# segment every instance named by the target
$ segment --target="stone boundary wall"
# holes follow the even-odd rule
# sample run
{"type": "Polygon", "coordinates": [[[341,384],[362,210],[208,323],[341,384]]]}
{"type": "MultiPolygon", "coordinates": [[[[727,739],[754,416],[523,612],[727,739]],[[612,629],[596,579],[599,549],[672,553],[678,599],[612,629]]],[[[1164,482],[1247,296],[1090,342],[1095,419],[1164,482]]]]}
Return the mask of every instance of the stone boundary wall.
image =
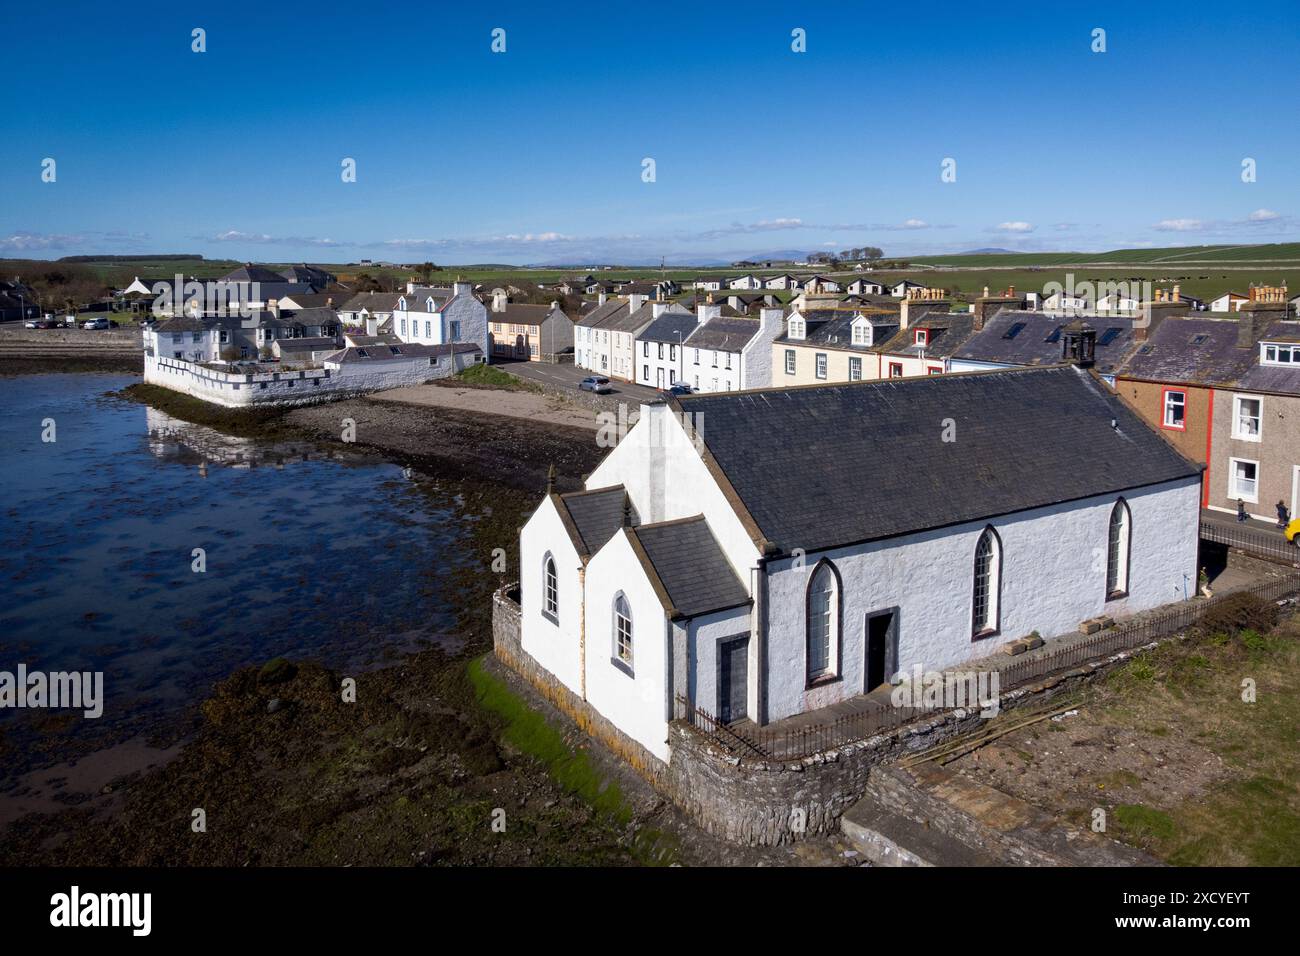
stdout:
{"type": "MultiPolygon", "coordinates": [[[[979,729],[985,722],[976,708],[942,711],[890,731],[794,761],[768,761],[737,757],[682,720],[669,723],[670,762],[666,765],[632,740],[540,666],[520,645],[520,606],[509,594],[513,584],[493,595],[493,631],[495,655],[530,683],[548,700],[575,721],[580,728],[619,755],[708,833],[735,843],[766,846],[792,843],[806,836],[838,831],[839,817],[863,795],[873,768],[979,729]]],[[[1164,641],[1154,641],[1005,692],[1000,697],[1000,713],[1027,705],[1039,705],[1076,690],[1138,654],[1156,647],[1164,641]]]]}
{"type": "Polygon", "coordinates": [[[270,405],[280,406],[309,404],[362,395],[388,388],[419,384],[452,375],[472,363],[472,352],[439,357],[436,367],[413,361],[374,366],[345,364],[339,368],[320,368],[247,373],[225,372],[184,360],[153,356],[146,353],[144,359],[144,382],[169,388],[224,407],[235,408],[270,405]]]}
{"type": "Polygon", "coordinates": [[[20,324],[15,323],[11,326],[0,329],[0,345],[7,344],[73,346],[83,347],[89,350],[121,350],[142,348],[142,337],[138,328],[127,328],[96,330],[70,329],[55,329],[35,330],[22,328],[20,324]]]}
{"type": "Polygon", "coordinates": [[[338,379],[325,369],[302,370],[289,372],[231,373],[214,370],[189,361],[146,355],[144,359],[144,379],[146,383],[159,385],[225,407],[235,408],[262,405],[302,404],[340,396],[338,379]]]}

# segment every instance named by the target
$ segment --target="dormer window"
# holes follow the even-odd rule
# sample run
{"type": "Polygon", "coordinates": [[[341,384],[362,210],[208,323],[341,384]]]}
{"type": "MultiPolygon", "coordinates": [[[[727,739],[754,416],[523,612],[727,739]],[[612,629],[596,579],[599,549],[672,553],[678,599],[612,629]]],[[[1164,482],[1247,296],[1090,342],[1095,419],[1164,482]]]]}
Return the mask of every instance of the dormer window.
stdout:
{"type": "Polygon", "coordinates": [[[915,334],[914,343],[919,346],[927,346],[929,343],[929,330],[925,329],[916,329],[915,334]]]}
{"type": "Polygon", "coordinates": [[[803,340],[805,337],[805,321],[802,319],[791,318],[789,322],[788,333],[788,338],[796,340],[803,340]]]}
{"type": "Polygon", "coordinates": [[[1261,343],[1261,363],[1267,365],[1291,366],[1300,365],[1300,345],[1286,345],[1278,343],[1261,343]]]}
{"type": "Polygon", "coordinates": [[[400,297],[398,304],[398,309],[402,311],[408,311],[407,303],[405,297],[400,297]]]}
{"type": "Polygon", "coordinates": [[[853,345],[864,346],[872,346],[872,328],[870,324],[864,320],[859,319],[852,324],[851,341],[853,345]]]}

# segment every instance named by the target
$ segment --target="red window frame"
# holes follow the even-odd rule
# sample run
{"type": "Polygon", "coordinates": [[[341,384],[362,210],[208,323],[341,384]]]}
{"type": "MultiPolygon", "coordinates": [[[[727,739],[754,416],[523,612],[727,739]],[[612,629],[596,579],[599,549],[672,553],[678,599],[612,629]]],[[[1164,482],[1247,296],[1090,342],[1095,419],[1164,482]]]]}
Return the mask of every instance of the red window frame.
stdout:
{"type": "Polygon", "coordinates": [[[1163,429],[1183,432],[1186,431],[1188,406],[1188,393],[1185,388],[1169,387],[1163,387],[1161,398],[1161,420],[1160,425],[1163,429]],[[1180,393],[1183,397],[1183,418],[1181,424],[1171,425],[1166,422],[1166,411],[1168,407],[1168,396],[1171,392],[1180,393]]]}
{"type": "Polygon", "coordinates": [[[901,363],[890,362],[888,366],[888,378],[903,377],[903,367],[901,363]]]}
{"type": "Polygon", "coordinates": [[[916,329],[915,331],[914,344],[919,345],[928,345],[928,329],[916,329]]]}

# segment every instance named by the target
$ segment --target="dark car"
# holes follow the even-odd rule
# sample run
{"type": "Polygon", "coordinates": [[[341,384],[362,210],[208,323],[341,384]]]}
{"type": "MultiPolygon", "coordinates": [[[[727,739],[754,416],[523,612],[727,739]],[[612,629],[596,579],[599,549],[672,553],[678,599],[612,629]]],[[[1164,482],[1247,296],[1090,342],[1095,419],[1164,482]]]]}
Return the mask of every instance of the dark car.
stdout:
{"type": "Polygon", "coordinates": [[[604,394],[612,391],[609,379],[598,376],[591,376],[582,380],[579,384],[579,389],[589,391],[598,394],[604,394]]]}
{"type": "Polygon", "coordinates": [[[683,382],[677,382],[664,391],[667,394],[675,396],[689,395],[694,394],[694,389],[690,386],[683,382]]]}

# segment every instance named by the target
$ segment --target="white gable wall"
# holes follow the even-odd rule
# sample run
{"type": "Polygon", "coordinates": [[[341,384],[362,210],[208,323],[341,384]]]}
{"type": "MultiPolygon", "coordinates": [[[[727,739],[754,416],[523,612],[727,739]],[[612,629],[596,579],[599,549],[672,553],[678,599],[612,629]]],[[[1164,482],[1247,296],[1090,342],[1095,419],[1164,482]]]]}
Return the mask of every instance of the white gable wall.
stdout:
{"type": "Polygon", "coordinates": [[[1103,614],[1118,617],[1159,606],[1196,592],[1200,478],[1190,478],[1124,494],[1132,515],[1128,597],[1110,602],[1104,597],[1108,524],[1115,494],[871,544],[806,555],[804,570],[794,569],[789,559],[769,565],[768,718],[772,721],[864,693],[865,625],[867,613],[898,608],[898,670],[906,671],[919,662],[925,669],[940,669],[992,653],[999,645],[1037,630],[1045,639],[1076,631],[1081,620],[1103,614]],[[806,690],[805,600],[808,578],[822,557],[830,557],[841,575],[841,680],[806,690]],[[992,524],[1002,540],[1000,634],[977,642],[971,640],[973,562],[977,540],[986,524],[992,524]]]}
{"type": "Polygon", "coordinates": [[[548,496],[526,523],[520,533],[521,647],[574,693],[581,696],[580,663],[581,608],[582,594],[579,557],[553,501],[548,496]],[[555,559],[558,587],[558,625],[543,615],[543,560],[548,550],[555,559]]]}
{"type": "MultiPolygon", "coordinates": [[[[641,418],[588,478],[585,487],[592,490],[621,484],[625,487],[642,523],[652,523],[704,514],[712,532],[742,582],[750,586],[750,571],[758,559],[758,551],[684,430],[681,422],[666,405],[641,405],[641,418]],[[653,461],[662,458],[662,464],[655,468],[653,461]]],[[[707,439],[707,415],[699,426],[707,439]]]]}
{"type": "Polygon", "coordinates": [[[624,531],[620,530],[588,563],[586,584],[587,632],[586,674],[587,700],[592,706],[624,732],[665,762],[670,758],[667,737],[668,642],[671,629],[665,612],[624,531]],[[632,676],[614,664],[614,599],[622,591],[632,610],[633,638],[632,676]]]}

